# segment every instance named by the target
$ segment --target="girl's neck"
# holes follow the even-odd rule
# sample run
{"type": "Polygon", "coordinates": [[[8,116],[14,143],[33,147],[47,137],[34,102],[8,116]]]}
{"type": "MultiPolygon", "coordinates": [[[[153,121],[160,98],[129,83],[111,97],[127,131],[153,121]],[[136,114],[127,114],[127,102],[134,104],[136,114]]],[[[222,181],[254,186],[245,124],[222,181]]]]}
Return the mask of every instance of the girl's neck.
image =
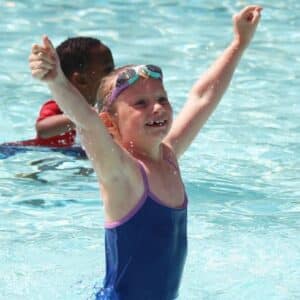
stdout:
{"type": "Polygon", "coordinates": [[[130,144],[130,145],[125,147],[129,153],[139,160],[146,161],[158,161],[162,160],[163,156],[163,150],[162,145],[161,143],[154,147],[148,147],[140,148],[135,145],[130,144]]]}

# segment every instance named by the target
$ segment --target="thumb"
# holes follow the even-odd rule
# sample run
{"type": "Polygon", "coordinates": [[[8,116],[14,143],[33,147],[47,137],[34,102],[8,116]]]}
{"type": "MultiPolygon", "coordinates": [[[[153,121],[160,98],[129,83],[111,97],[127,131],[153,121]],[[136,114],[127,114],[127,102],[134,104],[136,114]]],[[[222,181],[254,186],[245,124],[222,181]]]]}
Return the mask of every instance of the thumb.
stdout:
{"type": "Polygon", "coordinates": [[[57,64],[58,62],[58,68],[60,65],[60,60],[56,51],[56,50],[51,41],[46,34],[42,37],[43,45],[45,49],[56,62],[57,64]]]}
{"type": "Polygon", "coordinates": [[[44,46],[45,48],[50,50],[51,52],[55,52],[55,49],[51,41],[48,37],[49,36],[44,35],[42,39],[43,41],[44,46]]]}

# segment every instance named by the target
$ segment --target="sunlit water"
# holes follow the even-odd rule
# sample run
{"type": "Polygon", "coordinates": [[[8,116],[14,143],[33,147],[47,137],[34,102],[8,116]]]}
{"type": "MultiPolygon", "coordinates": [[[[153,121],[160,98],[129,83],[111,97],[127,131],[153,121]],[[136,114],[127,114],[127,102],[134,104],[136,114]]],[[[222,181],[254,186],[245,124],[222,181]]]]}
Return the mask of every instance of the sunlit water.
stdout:
{"type": "MultiPolygon", "coordinates": [[[[224,299],[300,299],[300,104],[299,100],[300,44],[300,4],[297,0],[279,1],[258,1],[264,8],[262,20],[252,45],[247,51],[222,102],[193,145],[181,160],[182,172],[189,198],[189,252],[180,292],[179,300],[224,299]]],[[[48,34],[56,45],[67,37],[79,35],[88,35],[100,38],[111,47],[118,65],[130,63],[154,63],[162,66],[169,95],[177,114],[192,83],[209,65],[232,38],[231,15],[246,5],[245,1],[107,1],[78,0],[73,3],[52,0],[42,3],[38,1],[0,1],[0,119],[0,143],[34,137],[34,122],[40,106],[50,96],[46,87],[31,79],[27,64],[28,53],[32,44],[39,41],[42,34],[48,34]]],[[[105,267],[103,246],[103,214],[95,176],[91,171],[89,162],[68,157],[58,153],[27,152],[0,161],[0,299],[65,299],[91,299],[102,281],[105,267]]]]}

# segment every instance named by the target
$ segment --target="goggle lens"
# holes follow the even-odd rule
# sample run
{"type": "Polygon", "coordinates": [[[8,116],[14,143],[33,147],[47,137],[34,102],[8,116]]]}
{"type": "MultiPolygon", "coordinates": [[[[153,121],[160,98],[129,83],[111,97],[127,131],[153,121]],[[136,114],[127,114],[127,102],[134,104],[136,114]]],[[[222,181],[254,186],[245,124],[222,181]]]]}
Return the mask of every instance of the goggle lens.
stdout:
{"type": "Polygon", "coordinates": [[[121,92],[127,88],[139,79],[139,77],[145,75],[148,77],[156,79],[162,79],[163,77],[162,71],[160,67],[153,65],[139,65],[141,66],[132,67],[125,70],[119,74],[117,79],[116,82],[115,87],[112,91],[112,92],[108,105],[109,106],[114,102],[121,92]]]}

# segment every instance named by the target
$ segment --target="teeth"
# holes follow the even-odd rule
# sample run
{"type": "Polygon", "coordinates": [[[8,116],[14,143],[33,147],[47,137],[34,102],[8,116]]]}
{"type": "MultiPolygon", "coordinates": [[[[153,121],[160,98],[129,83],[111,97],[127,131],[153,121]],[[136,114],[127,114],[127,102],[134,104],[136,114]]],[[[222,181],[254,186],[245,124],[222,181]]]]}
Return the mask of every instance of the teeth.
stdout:
{"type": "Polygon", "coordinates": [[[150,126],[154,125],[163,126],[165,124],[165,120],[161,121],[151,121],[146,124],[150,126]]]}

